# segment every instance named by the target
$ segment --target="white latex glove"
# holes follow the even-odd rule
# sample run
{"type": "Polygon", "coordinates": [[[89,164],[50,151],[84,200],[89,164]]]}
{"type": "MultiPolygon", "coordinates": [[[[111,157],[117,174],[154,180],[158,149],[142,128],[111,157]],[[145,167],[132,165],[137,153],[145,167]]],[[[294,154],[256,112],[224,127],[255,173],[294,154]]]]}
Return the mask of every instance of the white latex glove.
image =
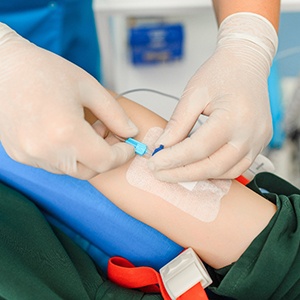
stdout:
{"type": "Polygon", "coordinates": [[[51,172],[65,174],[84,179],[90,178],[97,173],[105,172],[125,162],[134,155],[134,148],[124,143],[118,143],[111,146],[98,133],[100,128],[96,130],[84,120],[84,112],[83,107],[89,108],[101,121],[103,133],[106,127],[119,136],[126,137],[136,136],[138,129],[129,119],[121,107],[105,89],[91,76],[85,71],[64,59],[52,53],[42,49],[25,40],[5,25],[0,23],[0,139],[7,153],[14,159],[23,163],[45,169],[51,172]]]}
{"type": "Polygon", "coordinates": [[[202,180],[210,178],[234,178],[242,174],[251,164],[255,158],[268,143],[272,134],[272,125],[269,101],[267,81],[271,64],[277,49],[278,40],[276,31],[269,21],[259,15],[248,13],[236,13],[226,18],[220,26],[219,30],[217,47],[214,53],[195,74],[189,82],[164,132],[155,145],[163,144],[166,149],[159,152],[149,160],[149,167],[158,179],[171,182],[198,180],[202,180]],[[186,138],[201,113],[210,118],[193,134],[186,138]]]}

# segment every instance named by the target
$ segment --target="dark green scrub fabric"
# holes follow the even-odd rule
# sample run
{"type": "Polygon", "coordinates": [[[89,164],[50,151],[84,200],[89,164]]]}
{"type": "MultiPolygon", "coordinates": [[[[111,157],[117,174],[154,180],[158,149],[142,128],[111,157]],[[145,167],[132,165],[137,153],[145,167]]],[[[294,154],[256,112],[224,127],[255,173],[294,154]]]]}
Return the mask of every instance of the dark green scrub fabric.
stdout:
{"type": "Polygon", "coordinates": [[[93,262],[85,252],[70,239],[57,229],[50,227],[42,214],[33,203],[16,191],[0,183],[0,299],[13,300],[33,300],[37,299],[50,300],[62,299],[79,300],[92,299],[149,300],[161,299],[160,295],[145,295],[141,292],[124,289],[113,284],[99,274],[93,262]]]}
{"type": "Polygon", "coordinates": [[[277,205],[277,211],[266,228],[261,233],[252,243],[238,261],[231,266],[226,267],[220,270],[214,270],[219,277],[219,282],[216,281],[211,289],[216,293],[236,299],[252,300],[277,299],[296,300],[300,300],[300,254],[299,250],[300,236],[300,190],[278,177],[274,175],[266,173],[260,173],[248,186],[261,195],[259,187],[271,192],[262,194],[263,197],[277,205]]]}

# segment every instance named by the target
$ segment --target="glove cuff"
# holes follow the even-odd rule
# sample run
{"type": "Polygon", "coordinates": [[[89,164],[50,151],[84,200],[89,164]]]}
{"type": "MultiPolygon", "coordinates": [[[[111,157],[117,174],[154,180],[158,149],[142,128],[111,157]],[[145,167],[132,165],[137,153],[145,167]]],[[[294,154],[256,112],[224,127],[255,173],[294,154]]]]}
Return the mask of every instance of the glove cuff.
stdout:
{"type": "Polygon", "coordinates": [[[254,13],[246,12],[240,12],[231,15],[224,19],[220,26],[218,36],[218,47],[221,47],[229,43],[228,42],[240,40],[247,41],[259,47],[255,49],[261,49],[260,53],[261,53],[269,66],[270,68],[278,47],[278,38],[277,33],[274,27],[267,19],[260,15],[254,13]]]}

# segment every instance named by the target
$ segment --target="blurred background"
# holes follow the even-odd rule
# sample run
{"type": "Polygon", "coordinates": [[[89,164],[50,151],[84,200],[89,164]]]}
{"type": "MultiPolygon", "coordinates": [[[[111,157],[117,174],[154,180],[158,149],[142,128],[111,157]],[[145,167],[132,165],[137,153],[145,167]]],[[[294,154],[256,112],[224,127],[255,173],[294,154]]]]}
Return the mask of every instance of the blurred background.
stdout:
{"type": "MultiPolygon", "coordinates": [[[[179,98],[187,82],[197,69],[214,51],[216,40],[217,26],[210,0],[94,0],[94,7],[101,50],[101,65],[103,84],[107,87],[119,93],[138,89],[127,96],[144,105],[168,120],[177,103],[175,99],[179,98]],[[175,98],[153,92],[148,89],[174,96],[175,98]]],[[[281,9],[281,17],[279,33],[279,48],[273,64],[269,80],[270,105],[272,110],[274,135],[269,145],[263,154],[269,158],[275,166],[275,173],[286,179],[300,188],[300,35],[300,0],[282,0],[281,9]]]]}

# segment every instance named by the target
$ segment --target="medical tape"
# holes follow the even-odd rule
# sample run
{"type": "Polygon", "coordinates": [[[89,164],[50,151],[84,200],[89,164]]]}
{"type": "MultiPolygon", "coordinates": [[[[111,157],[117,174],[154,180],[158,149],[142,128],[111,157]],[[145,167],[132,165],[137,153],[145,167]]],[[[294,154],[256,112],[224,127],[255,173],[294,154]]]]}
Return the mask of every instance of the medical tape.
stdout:
{"type": "MultiPolygon", "coordinates": [[[[206,180],[184,184],[163,182],[156,179],[147,166],[147,158],[140,156],[136,156],[129,167],[126,174],[126,178],[130,185],[157,196],[175,206],[179,209],[204,222],[209,222],[214,221],[218,214],[221,200],[229,191],[231,184],[231,180],[206,180]]],[[[154,127],[148,131],[142,142],[146,144],[154,149],[154,143],[161,134],[163,130],[162,128],[154,127]]]]}

